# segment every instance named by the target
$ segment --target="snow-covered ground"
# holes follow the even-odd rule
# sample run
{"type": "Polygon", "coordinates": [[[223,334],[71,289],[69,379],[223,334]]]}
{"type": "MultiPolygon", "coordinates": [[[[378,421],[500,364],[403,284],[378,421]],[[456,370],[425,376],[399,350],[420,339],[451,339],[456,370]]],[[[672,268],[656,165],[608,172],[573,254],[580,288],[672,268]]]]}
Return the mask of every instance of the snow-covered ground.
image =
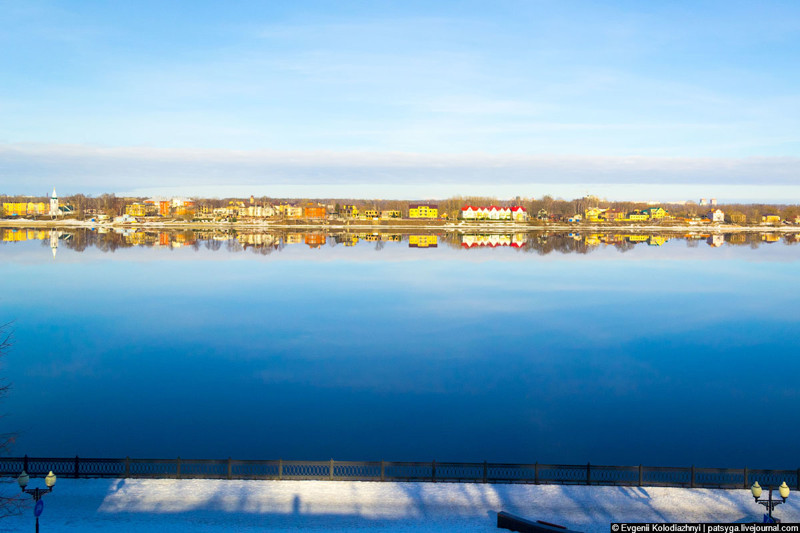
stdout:
{"type": "MultiPolygon", "coordinates": [[[[496,531],[496,512],[504,510],[530,518],[560,523],[578,531],[608,533],[610,522],[737,522],[760,521],[764,508],[755,504],[748,490],[720,490],[664,488],[405,483],[309,481],[171,480],[76,480],[58,479],[53,493],[45,496],[45,508],[40,520],[42,532],[100,531],[133,532],[191,531],[202,532],[240,531],[360,531],[496,531]]],[[[33,528],[34,518],[30,504],[21,515],[0,520],[0,531],[25,531],[33,528]]],[[[778,507],[774,514],[788,522],[800,522],[800,495],[791,494],[787,503],[778,507]]],[[[7,494],[17,484],[1,485],[7,494]]],[[[30,487],[44,486],[41,479],[35,479],[30,487]]]]}

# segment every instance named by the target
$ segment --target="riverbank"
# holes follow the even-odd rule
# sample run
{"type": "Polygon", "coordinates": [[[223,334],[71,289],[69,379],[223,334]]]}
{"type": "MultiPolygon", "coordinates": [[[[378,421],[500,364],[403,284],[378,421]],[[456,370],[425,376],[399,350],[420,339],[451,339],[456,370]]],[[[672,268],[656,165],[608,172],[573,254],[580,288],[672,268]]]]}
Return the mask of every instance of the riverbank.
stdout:
{"type": "MultiPolygon", "coordinates": [[[[496,512],[503,511],[556,523],[587,533],[607,533],[611,522],[760,522],[763,508],[755,504],[749,490],[682,489],[678,488],[463,484],[298,481],[62,479],[45,498],[45,510],[40,519],[44,530],[67,532],[95,529],[122,532],[160,532],[283,531],[292,530],[315,531],[496,532],[496,512]]],[[[19,531],[34,527],[31,508],[26,508],[22,514],[0,521],[0,531],[19,531]]],[[[774,512],[785,522],[800,522],[800,498],[791,497],[774,512]]],[[[16,482],[6,479],[5,491],[11,493],[16,482]]],[[[37,486],[42,481],[38,479],[30,483],[37,486]]]]}
{"type": "Polygon", "coordinates": [[[717,233],[748,233],[752,232],[793,233],[800,232],[800,226],[790,225],[757,225],[743,226],[724,224],[677,225],[671,224],[628,224],[550,223],[546,224],[503,222],[458,222],[436,221],[432,222],[410,221],[330,221],[318,222],[296,221],[289,222],[279,221],[196,222],[176,221],[149,221],[137,223],[90,222],[72,219],[50,220],[1,219],[0,227],[84,228],[118,228],[148,230],[172,229],[177,230],[277,230],[283,231],[292,229],[338,231],[385,231],[389,232],[440,231],[467,233],[477,232],[500,233],[558,231],[613,233],[698,233],[702,234],[717,233]]]}

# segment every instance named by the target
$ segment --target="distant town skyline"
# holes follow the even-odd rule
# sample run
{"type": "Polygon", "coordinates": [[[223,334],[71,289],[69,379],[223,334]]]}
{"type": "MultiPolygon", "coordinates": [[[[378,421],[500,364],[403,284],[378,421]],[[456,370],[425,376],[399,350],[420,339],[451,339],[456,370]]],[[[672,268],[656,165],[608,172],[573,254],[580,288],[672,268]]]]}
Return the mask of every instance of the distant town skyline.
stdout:
{"type": "Polygon", "coordinates": [[[440,198],[460,194],[578,197],[588,193],[611,199],[678,201],[716,195],[721,201],[800,202],[800,57],[800,5],[793,2],[732,3],[719,1],[654,3],[610,2],[503,1],[490,4],[455,2],[235,2],[222,7],[214,2],[138,2],[134,4],[0,0],[0,46],[15,53],[0,56],[0,194],[45,194],[55,185],[64,193],[177,194],[208,196],[247,195],[408,198],[440,198]]]}

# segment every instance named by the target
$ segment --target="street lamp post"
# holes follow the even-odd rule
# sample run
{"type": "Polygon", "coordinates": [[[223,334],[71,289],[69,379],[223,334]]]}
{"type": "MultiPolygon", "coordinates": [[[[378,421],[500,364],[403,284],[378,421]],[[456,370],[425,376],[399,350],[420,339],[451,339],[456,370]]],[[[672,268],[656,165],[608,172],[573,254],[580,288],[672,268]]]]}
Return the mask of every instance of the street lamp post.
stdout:
{"type": "Polygon", "coordinates": [[[23,470],[17,480],[23,493],[31,495],[35,503],[34,514],[36,519],[35,526],[36,533],[39,533],[39,517],[42,513],[44,501],[40,501],[45,494],[52,492],[54,486],[56,482],[56,476],[51,470],[45,478],[45,483],[48,489],[42,489],[38,488],[32,489],[26,489],[31,477],[23,470]]]}
{"type": "Polygon", "coordinates": [[[751,486],[751,492],[756,503],[763,505],[768,509],[768,514],[770,522],[774,522],[772,515],[772,511],[776,506],[786,502],[789,495],[790,489],[784,480],[778,488],[781,500],[773,500],[772,493],[772,487],[768,485],[767,489],[769,492],[768,499],[759,499],[763,490],[757,481],[751,486]]]}

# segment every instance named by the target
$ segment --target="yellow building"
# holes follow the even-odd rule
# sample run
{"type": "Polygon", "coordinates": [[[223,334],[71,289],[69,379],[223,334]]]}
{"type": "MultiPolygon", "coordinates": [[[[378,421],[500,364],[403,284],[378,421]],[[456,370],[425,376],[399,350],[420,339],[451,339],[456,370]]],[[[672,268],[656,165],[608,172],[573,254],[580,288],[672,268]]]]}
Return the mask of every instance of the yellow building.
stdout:
{"type": "Polygon", "coordinates": [[[745,214],[738,212],[734,212],[727,215],[731,223],[742,225],[747,224],[747,218],[745,214]]]}
{"type": "Polygon", "coordinates": [[[173,209],[176,216],[193,216],[195,213],[195,208],[192,206],[187,206],[179,206],[173,209]]]}
{"type": "Polygon", "coordinates": [[[766,214],[768,215],[763,215],[761,218],[762,223],[771,224],[780,224],[781,220],[781,216],[774,214],[766,214]]]}
{"type": "Polygon", "coordinates": [[[384,219],[401,218],[401,212],[398,210],[384,210],[386,211],[381,211],[380,218],[384,219]]]}
{"type": "Polygon", "coordinates": [[[438,205],[426,204],[410,204],[409,209],[409,218],[424,218],[429,219],[438,217],[438,205]]]}
{"type": "Polygon", "coordinates": [[[358,217],[359,213],[358,208],[354,205],[342,205],[339,212],[341,216],[351,218],[358,217]]]}
{"type": "Polygon", "coordinates": [[[585,220],[592,222],[597,222],[601,220],[601,216],[607,211],[607,209],[603,209],[596,207],[586,209],[585,214],[585,220]]]}
{"type": "Polygon", "coordinates": [[[288,218],[303,218],[303,206],[294,206],[286,204],[282,204],[277,207],[277,211],[282,215],[288,218]]]}
{"type": "Polygon", "coordinates": [[[633,212],[628,214],[627,216],[627,220],[632,221],[645,221],[649,219],[649,216],[639,211],[635,211],[633,212]]]}
{"type": "Polygon", "coordinates": [[[438,237],[435,235],[409,235],[409,247],[425,248],[434,247],[438,247],[438,237]]]}
{"type": "Polygon", "coordinates": [[[135,217],[143,217],[147,215],[147,206],[144,204],[138,203],[134,203],[125,206],[125,214],[135,217]]]}
{"type": "Polygon", "coordinates": [[[42,202],[8,202],[3,204],[3,212],[4,216],[28,216],[45,215],[49,213],[49,206],[42,202]]]}
{"type": "Polygon", "coordinates": [[[7,203],[3,203],[3,212],[5,216],[25,216],[27,213],[27,203],[5,202],[7,203]]]}
{"type": "Polygon", "coordinates": [[[663,219],[667,215],[667,211],[660,207],[653,207],[642,210],[642,213],[646,215],[651,219],[663,219]]]}
{"type": "Polygon", "coordinates": [[[362,214],[363,219],[364,218],[377,218],[378,216],[378,210],[374,209],[365,209],[362,214]]]}

